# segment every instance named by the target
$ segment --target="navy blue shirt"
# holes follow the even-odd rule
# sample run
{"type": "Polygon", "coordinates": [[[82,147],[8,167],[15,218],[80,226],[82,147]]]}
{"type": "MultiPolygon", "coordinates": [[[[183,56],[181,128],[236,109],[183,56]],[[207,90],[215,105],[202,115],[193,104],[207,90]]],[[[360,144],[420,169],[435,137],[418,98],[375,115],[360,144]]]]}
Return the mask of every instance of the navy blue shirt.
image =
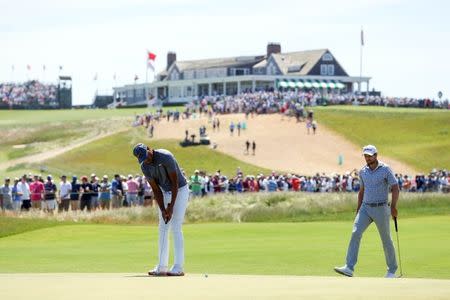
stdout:
{"type": "Polygon", "coordinates": [[[169,173],[175,172],[177,173],[178,181],[178,188],[184,187],[187,183],[186,179],[183,175],[173,154],[167,150],[163,149],[153,150],[153,159],[152,163],[148,164],[144,162],[141,165],[141,169],[143,173],[147,179],[154,179],[161,189],[167,192],[171,192],[171,182],[168,176],[169,173]]]}

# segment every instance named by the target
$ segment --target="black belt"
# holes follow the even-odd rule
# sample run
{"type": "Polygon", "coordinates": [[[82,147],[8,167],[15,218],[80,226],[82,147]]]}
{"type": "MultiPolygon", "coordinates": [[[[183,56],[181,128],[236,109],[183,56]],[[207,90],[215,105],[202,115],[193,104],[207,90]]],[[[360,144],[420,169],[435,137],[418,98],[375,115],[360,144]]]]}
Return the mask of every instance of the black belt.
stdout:
{"type": "Polygon", "coordinates": [[[383,206],[387,204],[387,202],[380,202],[378,203],[364,203],[364,204],[369,206],[372,207],[378,207],[383,206]]]}

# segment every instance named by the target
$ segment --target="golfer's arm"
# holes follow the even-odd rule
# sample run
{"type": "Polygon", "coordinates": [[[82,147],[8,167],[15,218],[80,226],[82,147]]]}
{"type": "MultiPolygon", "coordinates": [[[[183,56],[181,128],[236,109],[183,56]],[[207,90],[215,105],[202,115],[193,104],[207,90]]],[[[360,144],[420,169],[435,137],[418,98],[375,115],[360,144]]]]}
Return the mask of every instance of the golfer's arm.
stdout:
{"type": "Polygon", "coordinates": [[[176,171],[173,172],[169,174],[169,178],[171,182],[171,203],[169,204],[172,208],[174,207],[177,196],[178,190],[178,177],[176,171]]]}
{"type": "Polygon", "coordinates": [[[358,196],[358,203],[357,210],[356,212],[358,213],[360,208],[362,204],[364,192],[364,186],[362,186],[359,191],[358,196]]]}
{"type": "Polygon", "coordinates": [[[398,184],[391,186],[392,194],[392,198],[391,207],[396,208],[399,197],[399,188],[398,184]]]}
{"type": "Polygon", "coordinates": [[[164,204],[162,191],[154,179],[153,179],[148,180],[148,181],[152,188],[155,198],[160,209],[163,213],[165,212],[165,208],[164,204]]]}

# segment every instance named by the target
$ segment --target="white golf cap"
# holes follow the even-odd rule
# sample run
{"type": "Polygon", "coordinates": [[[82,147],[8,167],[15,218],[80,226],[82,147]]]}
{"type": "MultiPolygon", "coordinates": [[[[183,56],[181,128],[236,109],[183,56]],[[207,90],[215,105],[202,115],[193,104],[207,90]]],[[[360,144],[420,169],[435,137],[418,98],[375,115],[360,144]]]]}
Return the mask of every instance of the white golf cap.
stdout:
{"type": "Polygon", "coordinates": [[[373,145],[367,145],[363,147],[363,153],[364,155],[368,155],[372,156],[377,153],[377,150],[375,146],[373,145]]]}

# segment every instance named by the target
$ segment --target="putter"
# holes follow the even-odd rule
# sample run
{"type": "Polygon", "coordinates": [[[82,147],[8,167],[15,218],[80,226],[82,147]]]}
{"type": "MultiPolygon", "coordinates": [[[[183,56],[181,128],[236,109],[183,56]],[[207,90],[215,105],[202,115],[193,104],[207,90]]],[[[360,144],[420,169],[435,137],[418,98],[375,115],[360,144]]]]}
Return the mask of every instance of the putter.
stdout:
{"type": "Polygon", "coordinates": [[[398,254],[399,260],[400,272],[400,276],[398,277],[402,277],[403,276],[402,267],[400,251],[400,247],[399,240],[398,230],[397,217],[394,217],[394,221],[396,234],[397,240],[398,254]]]}

